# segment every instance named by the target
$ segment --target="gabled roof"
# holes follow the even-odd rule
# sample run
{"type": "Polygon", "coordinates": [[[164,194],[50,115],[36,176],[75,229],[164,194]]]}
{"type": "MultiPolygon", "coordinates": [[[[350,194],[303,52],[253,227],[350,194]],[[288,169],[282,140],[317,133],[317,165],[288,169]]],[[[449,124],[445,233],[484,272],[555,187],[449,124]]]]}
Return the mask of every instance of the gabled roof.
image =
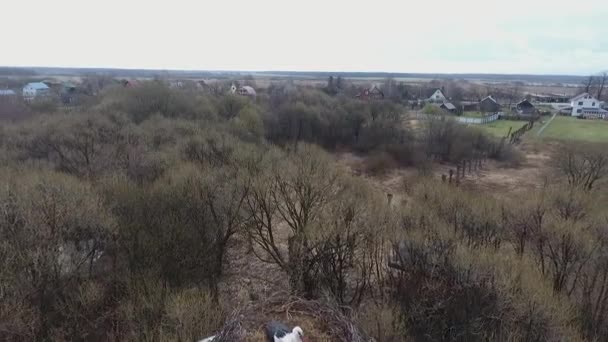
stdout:
{"type": "Polygon", "coordinates": [[[445,97],[445,93],[444,95],[443,92],[440,88],[429,88],[425,90],[425,95],[428,99],[429,98],[433,95],[438,91],[445,97]]]}
{"type": "Polygon", "coordinates": [[[455,110],[456,108],[453,104],[449,102],[446,102],[442,104],[446,109],[451,110],[455,110]]]}
{"type": "Polygon", "coordinates": [[[50,88],[44,83],[42,82],[31,82],[33,83],[29,83],[24,87],[26,87],[38,90],[45,90],[50,88]]]}
{"type": "Polygon", "coordinates": [[[516,104],[517,107],[518,105],[518,107],[523,105],[531,107],[535,107],[534,106],[531,102],[526,99],[523,100],[516,104]]]}
{"type": "Polygon", "coordinates": [[[383,93],[381,89],[375,84],[373,84],[369,89],[370,94],[372,92],[379,93],[383,93]]]}
{"type": "Polygon", "coordinates": [[[486,101],[484,100],[489,100],[497,104],[499,103],[490,95],[491,96],[488,96],[484,98],[480,101],[480,103],[486,101]]]}
{"type": "Polygon", "coordinates": [[[569,100],[572,102],[574,102],[582,99],[588,96],[593,99],[595,98],[589,94],[590,93],[585,92],[576,96],[569,100]]]}

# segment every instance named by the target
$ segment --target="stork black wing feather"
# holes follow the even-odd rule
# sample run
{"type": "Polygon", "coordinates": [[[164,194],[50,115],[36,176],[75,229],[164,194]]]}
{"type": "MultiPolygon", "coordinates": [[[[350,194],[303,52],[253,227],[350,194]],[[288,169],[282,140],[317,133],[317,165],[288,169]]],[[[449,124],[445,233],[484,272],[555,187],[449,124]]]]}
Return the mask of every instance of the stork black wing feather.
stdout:
{"type": "Polygon", "coordinates": [[[274,337],[281,338],[283,337],[290,332],[289,328],[284,324],[280,322],[276,321],[272,321],[267,324],[265,328],[267,337],[269,342],[274,342],[274,337]]]}

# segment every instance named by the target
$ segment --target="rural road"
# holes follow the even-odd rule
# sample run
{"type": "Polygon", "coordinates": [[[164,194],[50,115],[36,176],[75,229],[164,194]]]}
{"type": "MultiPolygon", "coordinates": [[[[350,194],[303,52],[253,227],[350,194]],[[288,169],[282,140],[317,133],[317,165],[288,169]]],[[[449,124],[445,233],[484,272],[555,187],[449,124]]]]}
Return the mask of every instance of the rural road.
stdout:
{"type": "Polygon", "coordinates": [[[538,131],[537,134],[537,136],[540,136],[546,127],[553,121],[557,114],[556,112],[549,120],[549,121],[542,126],[538,131]]]}

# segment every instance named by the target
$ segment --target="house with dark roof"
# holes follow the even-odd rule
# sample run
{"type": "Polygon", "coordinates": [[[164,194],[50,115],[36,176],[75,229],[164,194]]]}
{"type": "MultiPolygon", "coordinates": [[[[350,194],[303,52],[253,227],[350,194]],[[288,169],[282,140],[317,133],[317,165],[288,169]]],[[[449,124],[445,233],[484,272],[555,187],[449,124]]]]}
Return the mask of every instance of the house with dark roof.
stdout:
{"type": "Polygon", "coordinates": [[[370,87],[365,89],[364,89],[358,93],[355,97],[364,100],[380,100],[384,99],[384,94],[382,90],[376,85],[375,84],[370,87]]]}
{"type": "Polygon", "coordinates": [[[479,102],[479,111],[484,112],[496,112],[500,111],[500,106],[496,100],[491,96],[487,96],[479,102]]]}
{"type": "Polygon", "coordinates": [[[588,93],[585,92],[574,97],[570,100],[570,103],[572,108],[571,112],[571,116],[589,118],[606,118],[608,115],[608,111],[602,109],[600,105],[600,101],[588,93]]]}
{"type": "Polygon", "coordinates": [[[536,108],[529,100],[525,99],[515,105],[515,111],[520,114],[532,114],[536,113],[536,108]]]}
{"type": "Polygon", "coordinates": [[[135,80],[130,80],[124,79],[119,82],[124,86],[122,87],[129,88],[134,88],[139,86],[140,85],[139,81],[135,80]]]}
{"type": "Polygon", "coordinates": [[[33,82],[26,84],[23,88],[23,95],[24,99],[29,100],[33,100],[34,98],[48,96],[50,95],[50,88],[45,83],[41,82],[33,82]]]}
{"type": "Polygon", "coordinates": [[[455,113],[456,112],[456,108],[452,103],[448,102],[443,102],[439,107],[444,110],[451,113],[455,113]]]}

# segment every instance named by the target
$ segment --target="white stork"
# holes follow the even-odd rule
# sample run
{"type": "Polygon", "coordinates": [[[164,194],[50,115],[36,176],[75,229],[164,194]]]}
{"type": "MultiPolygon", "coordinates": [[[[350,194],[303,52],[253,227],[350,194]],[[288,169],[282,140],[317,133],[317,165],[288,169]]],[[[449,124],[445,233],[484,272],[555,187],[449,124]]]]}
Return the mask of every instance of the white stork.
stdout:
{"type": "MultiPolygon", "coordinates": [[[[289,328],[286,325],[280,322],[272,321],[265,326],[266,337],[268,342],[306,342],[303,331],[299,326],[294,327],[290,332],[289,328]]],[[[197,341],[200,342],[213,342],[217,336],[211,336],[204,339],[197,341]]]]}
{"type": "Polygon", "coordinates": [[[294,327],[291,331],[285,324],[275,321],[272,321],[266,325],[265,329],[267,340],[269,342],[305,342],[303,330],[298,326],[294,327]]]}

